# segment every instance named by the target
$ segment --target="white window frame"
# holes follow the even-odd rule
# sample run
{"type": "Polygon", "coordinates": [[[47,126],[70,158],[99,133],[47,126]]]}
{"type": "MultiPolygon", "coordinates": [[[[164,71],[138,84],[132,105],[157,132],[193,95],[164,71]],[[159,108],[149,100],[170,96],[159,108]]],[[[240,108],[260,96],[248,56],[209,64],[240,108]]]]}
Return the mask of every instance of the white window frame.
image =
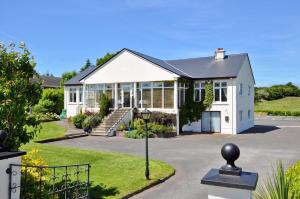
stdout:
{"type": "Polygon", "coordinates": [[[75,87],[71,87],[70,89],[69,87],[69,96],[68,94],[69,98],[68,103],[72,104],[76,104],[77,102],[77,89],[75,87]],[[71,96],[72,94],[72,98],[71,96]]]}
{"type": "Polygon", "coordinates": [[[228,82],[224,81],[215,81],[217,82],[213,82],[213,93],[214,95],[213,100],[214,102],[223,103],[228,103],[228,82]],[[226,95],[227,97],[226,101],[222,101],[222,88],[226,88],[226,95]],[[219,100],[216,101],[215,98],[215,89],[219,89],[219,100]],[[226,86],[222,86],[222,83],[226,83],[226,86]],[[220,84],[218,85],[220,86],[215,86],[216,83],[220,84]]]}
{"type": "Polygon", "coordinates": [[[204,97],[206,96],[202,96],[202,92],[200,92],[204,89],[205,91],[205,84],[207,84],[203,81],[197,81],[195,82],[194,83],[194,101],[197,102],[202,102],[200,101],[204,100],[204,97]],[[199,100],[196,100],[196,90],[200,91],[199,92],[199,100]],[[198,86],[195,85],[198,84],[198,86]]]}

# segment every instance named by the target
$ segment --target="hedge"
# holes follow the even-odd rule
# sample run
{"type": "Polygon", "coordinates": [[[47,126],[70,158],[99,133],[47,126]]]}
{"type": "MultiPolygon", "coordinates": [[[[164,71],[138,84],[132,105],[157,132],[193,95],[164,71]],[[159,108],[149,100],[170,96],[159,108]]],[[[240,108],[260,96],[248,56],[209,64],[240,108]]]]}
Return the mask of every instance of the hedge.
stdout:
{"type": "Polygon", "coordinates": [[[284,111],[268,110],[255,110],[256,113],[266,113],[267,115],[276,116],[300,116],[300,112],[298,111],[284,111]]]}

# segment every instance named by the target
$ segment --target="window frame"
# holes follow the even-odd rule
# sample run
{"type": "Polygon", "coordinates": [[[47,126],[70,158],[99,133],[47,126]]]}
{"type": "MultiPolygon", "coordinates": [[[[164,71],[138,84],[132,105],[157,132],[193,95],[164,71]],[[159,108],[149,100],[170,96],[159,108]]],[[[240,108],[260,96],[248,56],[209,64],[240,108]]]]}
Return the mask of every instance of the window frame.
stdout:
{"type": "Polygon", "coordinates": [[[228,82],[226,81],[215,81],[217,82],[213,82],[213,92],[214,96],[213,99],[214,99],[213,101],[217,103],[228,103],[228,96],[227,98],[228,94],[227,96],[228,92],[228,82]],[[223,102],[222,97],[222,89],[226,89],[226,101],[224,100],[223,102]],[[216,100],[215,96],[216,90],[217,88],[218,90],[219,96],[219,100],[216,100]],[[224,84],[227,86],[222,85],[224,84]],[[215,85],[218,84],[217,86],[215,85]]]}
{"type": "Polygon", "coordinates": [[[77,88],[73,87],[72,87],[70,88],[69,89],[69,98],[68,103],[71,104],[76,104],[77,102],[77,88]]]}
{"type": "Polygon", "coordinates": [[[204,100],[205,97],[205,93],[204,96],[202,96],[202,90],[204,90],[204,94],[205,92],[205,88],[206,82],[202,81],[195,81],[194,84],[194,102],[200,102],[204,100]],[[199,100],[196,99],[196,91],[200,92],[199,93],[199,100]],[[198,84],[198,86],[195,85],[198,84]]]}
{"type": "Polygon", "coordinates": [[[241,109],[239,112],[239,121],[242,122],[243,120],[243,111],[241,109]]]}

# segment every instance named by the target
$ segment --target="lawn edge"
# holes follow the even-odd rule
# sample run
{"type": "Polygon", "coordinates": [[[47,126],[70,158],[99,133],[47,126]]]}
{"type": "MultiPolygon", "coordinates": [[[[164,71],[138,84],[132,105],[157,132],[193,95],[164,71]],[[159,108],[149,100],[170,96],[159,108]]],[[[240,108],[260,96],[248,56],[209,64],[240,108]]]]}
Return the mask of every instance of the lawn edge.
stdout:
{"type": "Polygon", "coordinates": [[[175,168],[172,173],[171,173],[167,176],[161,179],[156,180],[151,183],[148,185],[137,190],[125,195],[126,196],[120,197],[123,199],[127,199],[134,196],[138,194],[155,186],[164,182],[170,178],[175,175],[176,171],[175,168]]]}
{"type": "Polygon", "coordinates": [[[73,135],[69,136],[71,135],[66,135],[61,137],[53,138],[46,139],[34,141],[36,143],[46,143],[53,142],[57,141],[70,139],[82,137],[89,136],[86,134],[76,134],[78,135],[73,135]]]}

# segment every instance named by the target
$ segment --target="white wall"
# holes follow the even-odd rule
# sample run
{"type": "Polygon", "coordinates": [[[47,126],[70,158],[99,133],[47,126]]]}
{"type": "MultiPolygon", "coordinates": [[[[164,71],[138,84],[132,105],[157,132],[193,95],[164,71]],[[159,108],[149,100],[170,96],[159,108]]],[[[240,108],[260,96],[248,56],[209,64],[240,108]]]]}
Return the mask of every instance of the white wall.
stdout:
{"type": "Polygon", "coordinates": [[[248,190],[239,189],[222,187],[208,185],[208,199],[252,199],[252,191],[248,190]]]}
{"type": "Polygon", "coordinates": [[[248,129],[254,126],[254,87],[255,83],[251,73],[251,69],[250,64],[248,59],[246,59],[241,69],[236,81],[236,102],[237,100],[236,109],[236,117],[237,123],[236,128],[236,132],[239,133],[248,129]],[[239,95],[239,84],[242,83],[243,85],[243,91],[242,95],[239,95]],[[242,121],[240,121],[239,113],[240,109],[243,113],[242,121]],[[250,92],[250,96],[248,96],[248,86],[252,87],[251,88],[250,92]],[[248,110],[250,110],[250,119],[248,119],[248,110]]]}
{"type": "Polygon", "coordinates": [[[154,64],[126,50],[121,53],[108,62],[81,81],[86,84],[109,83],[137,82],[155,81],[174,80],[179,76],[154,64]]]}
{"type": "MultiPolygon", "coordinates": [[[[9,176],[6,172],[6,169],[9,168],[10,164],[21,164],[21,156],[17,156],[19,157],[15,157],[7,159],[0,160],[0,177],[1,181],[0,192],[1,199],[8,199],[9,194],[8,190],[9,186],[9,176]]],[[[12,183],[16,183],[16,187],[20,185],[21,176],[20,171],[21,167],[14,167],[14,170],[17,171],[15,175],[12,177],[12,183]]],[[[20,193],[20,189],[18,188],[17,187],[16,192],[11,192],[12,195],[11,196],[12,199],[19,199],[20,193]]]]}
{"type": "MultiPolygon", "coordinates": [[[[83,102],[79,102],[79,89],[83,87],[80,85],[77,86],[65,86],[64,89],[64,108],[67,109],[67,117],[72,117],[79,113],[80,113],[80,111],[83,107],[83,102]],[[69,99],[69,89],[71,88],[76,88],[76,102],[70,102],[69,99]]],[[[83,100],[84,102],[84,97],[83,100]]]]}

